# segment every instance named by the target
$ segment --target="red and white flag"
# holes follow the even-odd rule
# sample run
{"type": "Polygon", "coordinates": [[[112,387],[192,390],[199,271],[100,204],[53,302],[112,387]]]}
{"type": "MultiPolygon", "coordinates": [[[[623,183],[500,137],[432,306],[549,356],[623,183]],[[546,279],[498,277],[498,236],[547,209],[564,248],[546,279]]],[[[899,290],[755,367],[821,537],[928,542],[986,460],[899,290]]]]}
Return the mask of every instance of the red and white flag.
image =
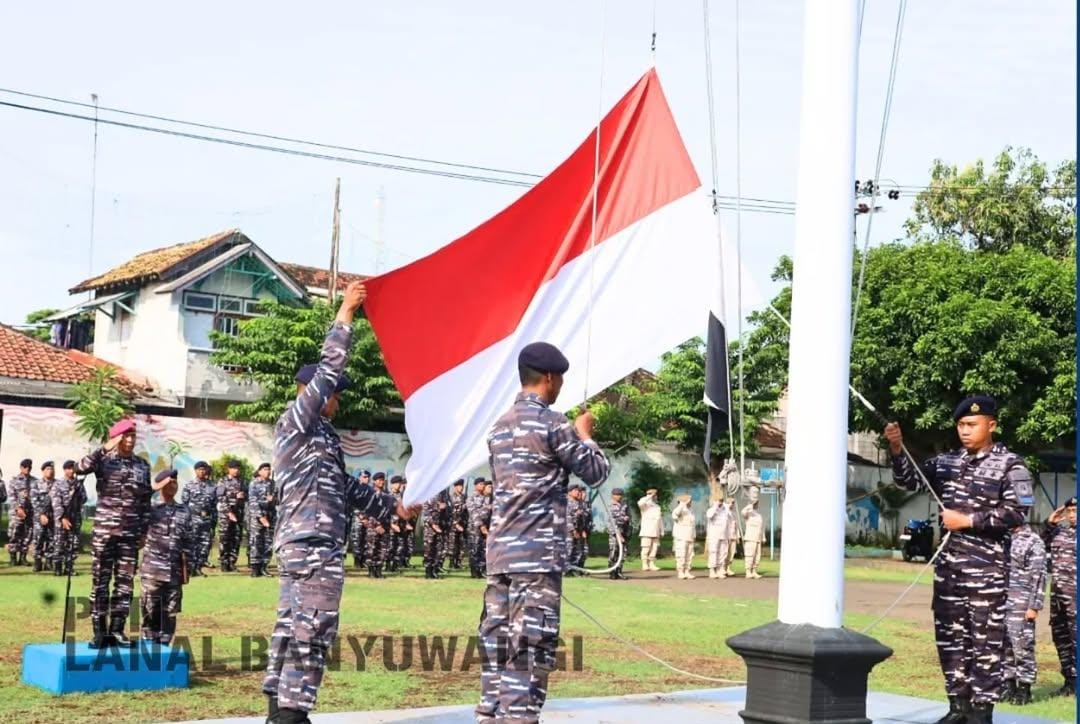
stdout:
{"type": "Polygon", "coordinates": [[[600,391],[689,338],[706,332],[710,308],[721,283],[715,221],[654,70],[649,70],[601,121],[595,237],[592,229],[596,134],[592,132],[568,159],[513,204],[471,232],[426,257],[367,282],[369,294],[365,309],[405,406],[412,455],[407,465],[406,503],[423,501],[487,460],[486,435],[494,421],[510,407],[518,390],[517,355],[525,344],[543,340],[559,347],[571,363],[557,407],[566,410],[600,391]]]}

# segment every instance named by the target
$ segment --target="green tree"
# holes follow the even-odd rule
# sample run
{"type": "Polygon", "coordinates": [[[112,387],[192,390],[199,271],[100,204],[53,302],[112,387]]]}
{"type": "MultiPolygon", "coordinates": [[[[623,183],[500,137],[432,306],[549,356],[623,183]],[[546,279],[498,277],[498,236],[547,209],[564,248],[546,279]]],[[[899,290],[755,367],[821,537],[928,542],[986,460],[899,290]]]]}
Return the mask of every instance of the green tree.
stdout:
{"type": "MultiPolygon", "coordinates": [[[[240,369],[242,376],[259,384],[265,393],[255,401],[230,405],[227,413],[230,419],[274,423],[296,395],[295,373],[302,365],[318,361],[322,345],[335,313],[326,303],[316,302],[308,307],[296,307],[274,302],[264,304],[264,316],[242,321],[238,336],[212,333],[215,350],[211,357],[212,363],[240,369]]],[[[400,404],[400,398],[385,368],[377,342],[368,322],[358,318],[354,324],[353,344],[346,370],[355,385],[343,394],[335,424],[345,428],[364,428],[374,420],[387,417],[390,407],[400,404]]]]}
{"type": "Polygon", "coordinates": [[[625,498],[631,510],[637,514],[637,508],[636,501],[640,500],[645,494],[646,490],[653,488],[657,489],[657,501],[664,509],[670,509],[670,504],[676,487],[680,481],[680,475],[649,460],[639,460],[634,462],[628,476],[630,483],[626,491],[625,498]]]}
{"type": "Polygon", "coordinates": [[[166,452],[169,459],[169,465],[174,466],[176,458],[183,456],[190,450],[190,444],[183,441],[172,439],[166,440],[166,452]]]}
{"type": "Polygon", "coordinates": [[[224,478],[227,474],[228,462],[234,460],[240,463],[240,479],[249,481],[254,477],[255,467],[253,463],[242,456],[227,451],[210,461],[212,479],[217,480],[224,478]]]}
{"type": "Polygon", "coordinates": [[[93,442],[106,442],[109,428],[120,419],[131,414],[134,410],[129,394],[120,386],[115,367],[102,367],[94,370],[90,379],[73,385],[65,394],[69,407],[73,407],[76,417],[75,429],[93,442]]]}
{"type": "Polygon", "coordinates": [[[982,159],[962,170],[936,159],[931,169],[929,187],[917,195],[912,216],[905,226],[910,237],[918,241],[956,239],[969,248],[983,251],[1006,252],[1020,245],[1060,259],[1075,255],[1076,227],[1076,161],[1068,160],[1051,170],[1029,150],[1005,148],[987,169],[982,159]]]}
{"type": "MultiPolygon", "coordinates": [[[[24,319],[27,324],[39,324],[46,318],[56,313],[59,309],[50,308],[46,308],[29,312],[24,319]]],[[[50,333],[49,326],[47,325],[41,327],[25,331],[24,333],[40,341],[48,343],[50,340],[50,333]]]]}

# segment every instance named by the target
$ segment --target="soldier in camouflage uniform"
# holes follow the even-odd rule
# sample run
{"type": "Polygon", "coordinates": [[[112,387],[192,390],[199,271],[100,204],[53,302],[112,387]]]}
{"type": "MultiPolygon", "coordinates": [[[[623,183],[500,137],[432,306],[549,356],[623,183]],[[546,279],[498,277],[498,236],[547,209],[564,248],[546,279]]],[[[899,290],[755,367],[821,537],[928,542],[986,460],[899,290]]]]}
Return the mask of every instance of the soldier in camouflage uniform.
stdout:
{"type": "MultiPolygon", "coordinates": [[[[389,540],[388,555],[386,562],[387,570],[392,571],[397,571],[405,565],[402,560],[405,548],[405,540],[407,536],[406,521],[399,518],[394,513],[390,520],[390,526],[387,535],[389,540]]],[[[390,492],[399,503],[403,501],[403,493],[401,489],[403,478],[399,475],[394,475],[390,480],[390,492]]]]}
{"type": "Polygon", "coordinates": [[[1076,610],[1077,606],[1077,542],[1076,535],[1077,497],[1072,497],[1061,507],[1054,511],[1048,519],[1043,533],[1048,559],[1051,583],[1050,588],[1050,621],[1052,637],[1058,653],[1062,674],[1065,680],[1063,686],[1055,692],[1055,696],[1077,696],[1076,610]]]}
{"type": "Polygon", "coordinates": [[[54,555],[53,562],[55,575],[77,575],[74,571],[74,563],[78,552],[80,531],[82,522],[82,509],[87,499],[84,482],[75,476],[76,463],[69,459],[63,465],[63,477],[55,481],[50,492],[50,500],[55,530],[54,555]]]}
{"type": "Polygon", "coordinates": [[[467,509],[469,517],[468,532],[468,551],[470,567],[470,577],[475,578],[480,578],[480,565],[478,553],[479,521],[478,509],[484,503],[484,477],[478,477],[473,482],[473,494],[467,499],[467,509]]]}
{"type": "Polygon", "coordinates": [[[26,565],[26,558],[32,534],[33,520],[33,511],[31,495],[36,479],[31,475],[32,461],[24,458],[20,463],[20,473],[8,483],[9,518],[8,541],[11,566],[26,565]]]}
{"type": "Polygon", "coordinates": [[[488,572],[479,636],[483,654],[480,703],[475,711],[479,722],[511,720],[537,723],[546,697],[548,675],[554,667],[560,620],[562,574],[566,567],[566,489],[571,472],[591,486],[600,486],[610,472],[609,462],[591,437],[594,419],[587,410],[570,423],[564,415],[549,408],[557,399],[569,362],[554,346],[537,342],[523,348],[517,361],[522,388],[512,407],[496,421],[487,439],[495,490],[493,515],[488,543],[488,572]]]}
{"type": "Polygon", "coordinates": [[[626,551],[627,542],[631,531],[631,519],[628,505],[623,501],[624,492],[622,488],[614,488],[612,492],[612,502],[609,510],[608,533],[608,567],[617,566],[608,576],[613,580],[623,580],[627,578],[623,573],[623,567],[626,551]],[[620,538],[622,542],[623,552],[623,560],[619,560],[620,538]]]}
{"type": "Polygon", "coordinates": [[[422,511],[423,523],[423,534],[425,579],[436,579],[441,578],[439,567],[441,551],[440,540],[443,534],[443,513],[447,506],[443,490],[423,505],[422,511]]]}
{"type": "MultiPolygon", "coordinates": [[[[1002,651],[1005,632],[1006,578],[1009,531],[1025,522],[1024,510],[1034,504],[1033,480],[1020,457],[992,439],[996,426],[997,403],[990,397],[978,396],[966,399],[955,409],[954,418],[963,448],[934,457],[922,465],[922,472],[946,507],[941,512],[941,522],[952,534],[936,563],[933,602],[937,647],[951,709],[939,724],[990,722],[1002,689],[1002,651]]],[[[891,447],[894,481],[905,489],[916,490],[922,483],[910,461],[903,453],[903,439],[899,426],[892,422],[884,431],[891,447]]]]}
{"type": "Polygon", "coordinates": [[[33,510],[33,544],[34,548],[33,563],[34,572],[49,571],[52,567],[53,527],[53,515],[51,499],[51,490],[55,481],[55,469],[52,461],[45,461],[41,467],[42,477],[34,481],[31,488],[31,506],[33,510]]]}
{"type": "Polygon", "coordinates": [[[184,486],[181,497],[181,503],[188,507],[191,516],[193,543],[189,563],[191,576],[206,576],[202,568],[209,566],[209,558],[217,513],[217,499],[216,484],[210,480],[211,466],[202,460],[196,462],[194,467],[196,478],[184,486]]]}
{"type": "MultiPolygon", "coordinates": [[[[329,420],[337,411],[341,392],[349,382],[343,373],[352,341],[352,320],[366,293],[361,282],[350,283],[322,348],[320,363],[302,368],[297,376],[298,394],[276,423],[273,460],[278,489],[278,520],[275,536],[275,548],[280,568],[280,594],[263,691],[268,696],[269,720],[278,724],[303,724],[309,722],[308,713],[314,708],[325,665],[325,656],[336,635],[344,574],[344,536],[347,511],[354,508],[387,522],[397,502],[346,473],[339,436],[329,420]]],[[[413,511],[397,509],[398,514],[407,518],[413,511]]]]}
{"type": "MultiPolygon", "coordinates": [[[[401,555],[401,566],[407,568],[413,568],[411,560],[414,553],[415,541],[415,530],[416,522],[415,517],[404,521],[404,546],[401,555]]],[[[403,501],[407,485],[407,479],[403,477],[401,487],[401,495],[403,501]]]]}
{"type": "Polygon", "coordinates": [[[134,454],[136,435],[135,422],[125,418],[111,427],[107,444],[82,458],[76,472],[83,474],[93,473],[96,479],[97,499],[92,541],[92,585],[90,597],[91,615],[94,637],[90,647],[99,648],[109,639],[122,646],[131,645],[124,632],[130,609],[138,549],[149,524],[151,494],[150,467],[146,461],[134,454]],[[110,597],[110,578],[114,587],[110,597]],[[106,615],[111,618],[106,629],[106,615]]]}
{"type": "Polygon", "coordinates": [[[1008,589],[1006,621],[1006,642],[1003,672],[1006,690],[1002,697],[1003,701],[1022,705],[1031,703],[1031,685],[1035,682],[1037,670],[1035,655],[1035,628],[1038,611],[1042,609],[1044,596],[1046,565],[1045,546],[1040,538],[1026,523],[1012,530],[1009,549],[1008,589]]]}
{"type": "Polygon", "coordinates": [[[235,572],[240,549],[243,532],[245,503],[247,495],[247,483],[240,478],[241,467],[238,461],[232,460],[227,463],[227,476],[218,482],[216,492],[219,526],[219,561],[222,572],[235,572]]]}
{"type": "Polygon", "coordinates": [[[466,495],[464,491],[465,479],[460,479],[454,482],[450,494],[450,525],[447,532],[450,561],[450,567],[455,570],[460,570],[462,566],[462,556],[467,553],[467,533],[469,518],[466,495]]]}
{"type": "Polygon", "coordinates": [[[142,639],[168,645],[175,635],[177,614],[181,611],[182,587],[188,580],[189,565],[187,561],[194,543],[191,514],[187,506],[176,502],[177,484],[177,470],[170,469],[159,472],[151,486],[162,495],[162,503],[152,506],[140,572],[142,625],[141,630],[142,639]]]}
{"type": "MultiPolygon", "coordinates": [[[[364,514],[359,510],[349,509],[348,514],[348,549],[353,555],[353,568],[361,568],[366,562],[366,532],[367,528],[364,514]]],[[[361,485],[370,486],[371,473],[364,469],[358,479],[361,485]]]]}
{"type": "Polygon", "coordinates": [[[264,461],[257,469],[256,476],[249,484],[246,511],[246,522],[248,529],[248,544],[251,573],[252,577],[269,576],[268,567],[271,554],[273,531],[272,522],[274,502],[274,483],[270,476],[272,466],[264,461]]]}
{"type": "MultiPolygon", "coordinates": [[[[385,520],[370,516],[366,516],[365,523],[367,529],[365,534],[366,544],[365,554],[369,577],[376,578],[383,578],[383,569],[389,553],[389,519],[385,520]]],[[[380,472],[373,476],[372,483],[377,494],[386,495],[385,488],[386,478],[384,473],[380,472]]]]}

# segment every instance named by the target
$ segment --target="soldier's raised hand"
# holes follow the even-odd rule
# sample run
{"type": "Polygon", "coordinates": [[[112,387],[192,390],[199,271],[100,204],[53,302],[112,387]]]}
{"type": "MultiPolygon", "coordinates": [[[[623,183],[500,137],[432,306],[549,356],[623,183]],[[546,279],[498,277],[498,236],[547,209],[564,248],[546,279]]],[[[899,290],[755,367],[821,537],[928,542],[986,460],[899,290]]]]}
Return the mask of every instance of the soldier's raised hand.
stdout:
{"type": "Polygon", "coordinates": [[[1046,521],[1051,524],[1055,524],[1059,522],[1064,514],[1065,506],[1063,505],[1054,510],[1050,515],[1046,521]]]}
{"type": "Polygon", "coordinates": [[[903,437],[899,424],[895,422],[891,422],[885,428],[884,435],[889,443],[891,451],[895,455],[902,453],[903,443],[903,437]]]}
{"type": "Polygon", "coordinates": [[[588,440],[592,438],[593,433],[595,426],[595,416],[588,410],[583,410],[574,420],[574,427],[579,437],[583,440],[588,440]]]}
{"type": "Polygon", "coordinates": [[[337,321],[347,324],[351,324],[357,310],[361,307],[367,296],[366,286],[360,281],[353,281],[346,287],[343,300],[337,315],[337,321]]]}
{"type": "Polygon", "coordinates": [[[107,441],[104,446],[104,451],[110,452],[116,449],[123,436],[124,435],[116,435],[107,441]]]}

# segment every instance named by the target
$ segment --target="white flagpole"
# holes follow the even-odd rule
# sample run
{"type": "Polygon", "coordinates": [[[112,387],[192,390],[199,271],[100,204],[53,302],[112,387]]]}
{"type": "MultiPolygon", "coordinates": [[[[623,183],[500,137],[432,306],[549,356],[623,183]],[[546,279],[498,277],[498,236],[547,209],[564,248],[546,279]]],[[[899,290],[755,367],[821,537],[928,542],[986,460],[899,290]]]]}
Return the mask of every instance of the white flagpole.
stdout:
{"type": "Polygon", "coordinates": [[[839,629],[842,622],[849,372],[856,109],[858,0],[807,0],[805,17],[803,79],[797,196],[789,380],[789,413],[786,450],[787,476],[778,613],[781,622],[839,629]]]}

